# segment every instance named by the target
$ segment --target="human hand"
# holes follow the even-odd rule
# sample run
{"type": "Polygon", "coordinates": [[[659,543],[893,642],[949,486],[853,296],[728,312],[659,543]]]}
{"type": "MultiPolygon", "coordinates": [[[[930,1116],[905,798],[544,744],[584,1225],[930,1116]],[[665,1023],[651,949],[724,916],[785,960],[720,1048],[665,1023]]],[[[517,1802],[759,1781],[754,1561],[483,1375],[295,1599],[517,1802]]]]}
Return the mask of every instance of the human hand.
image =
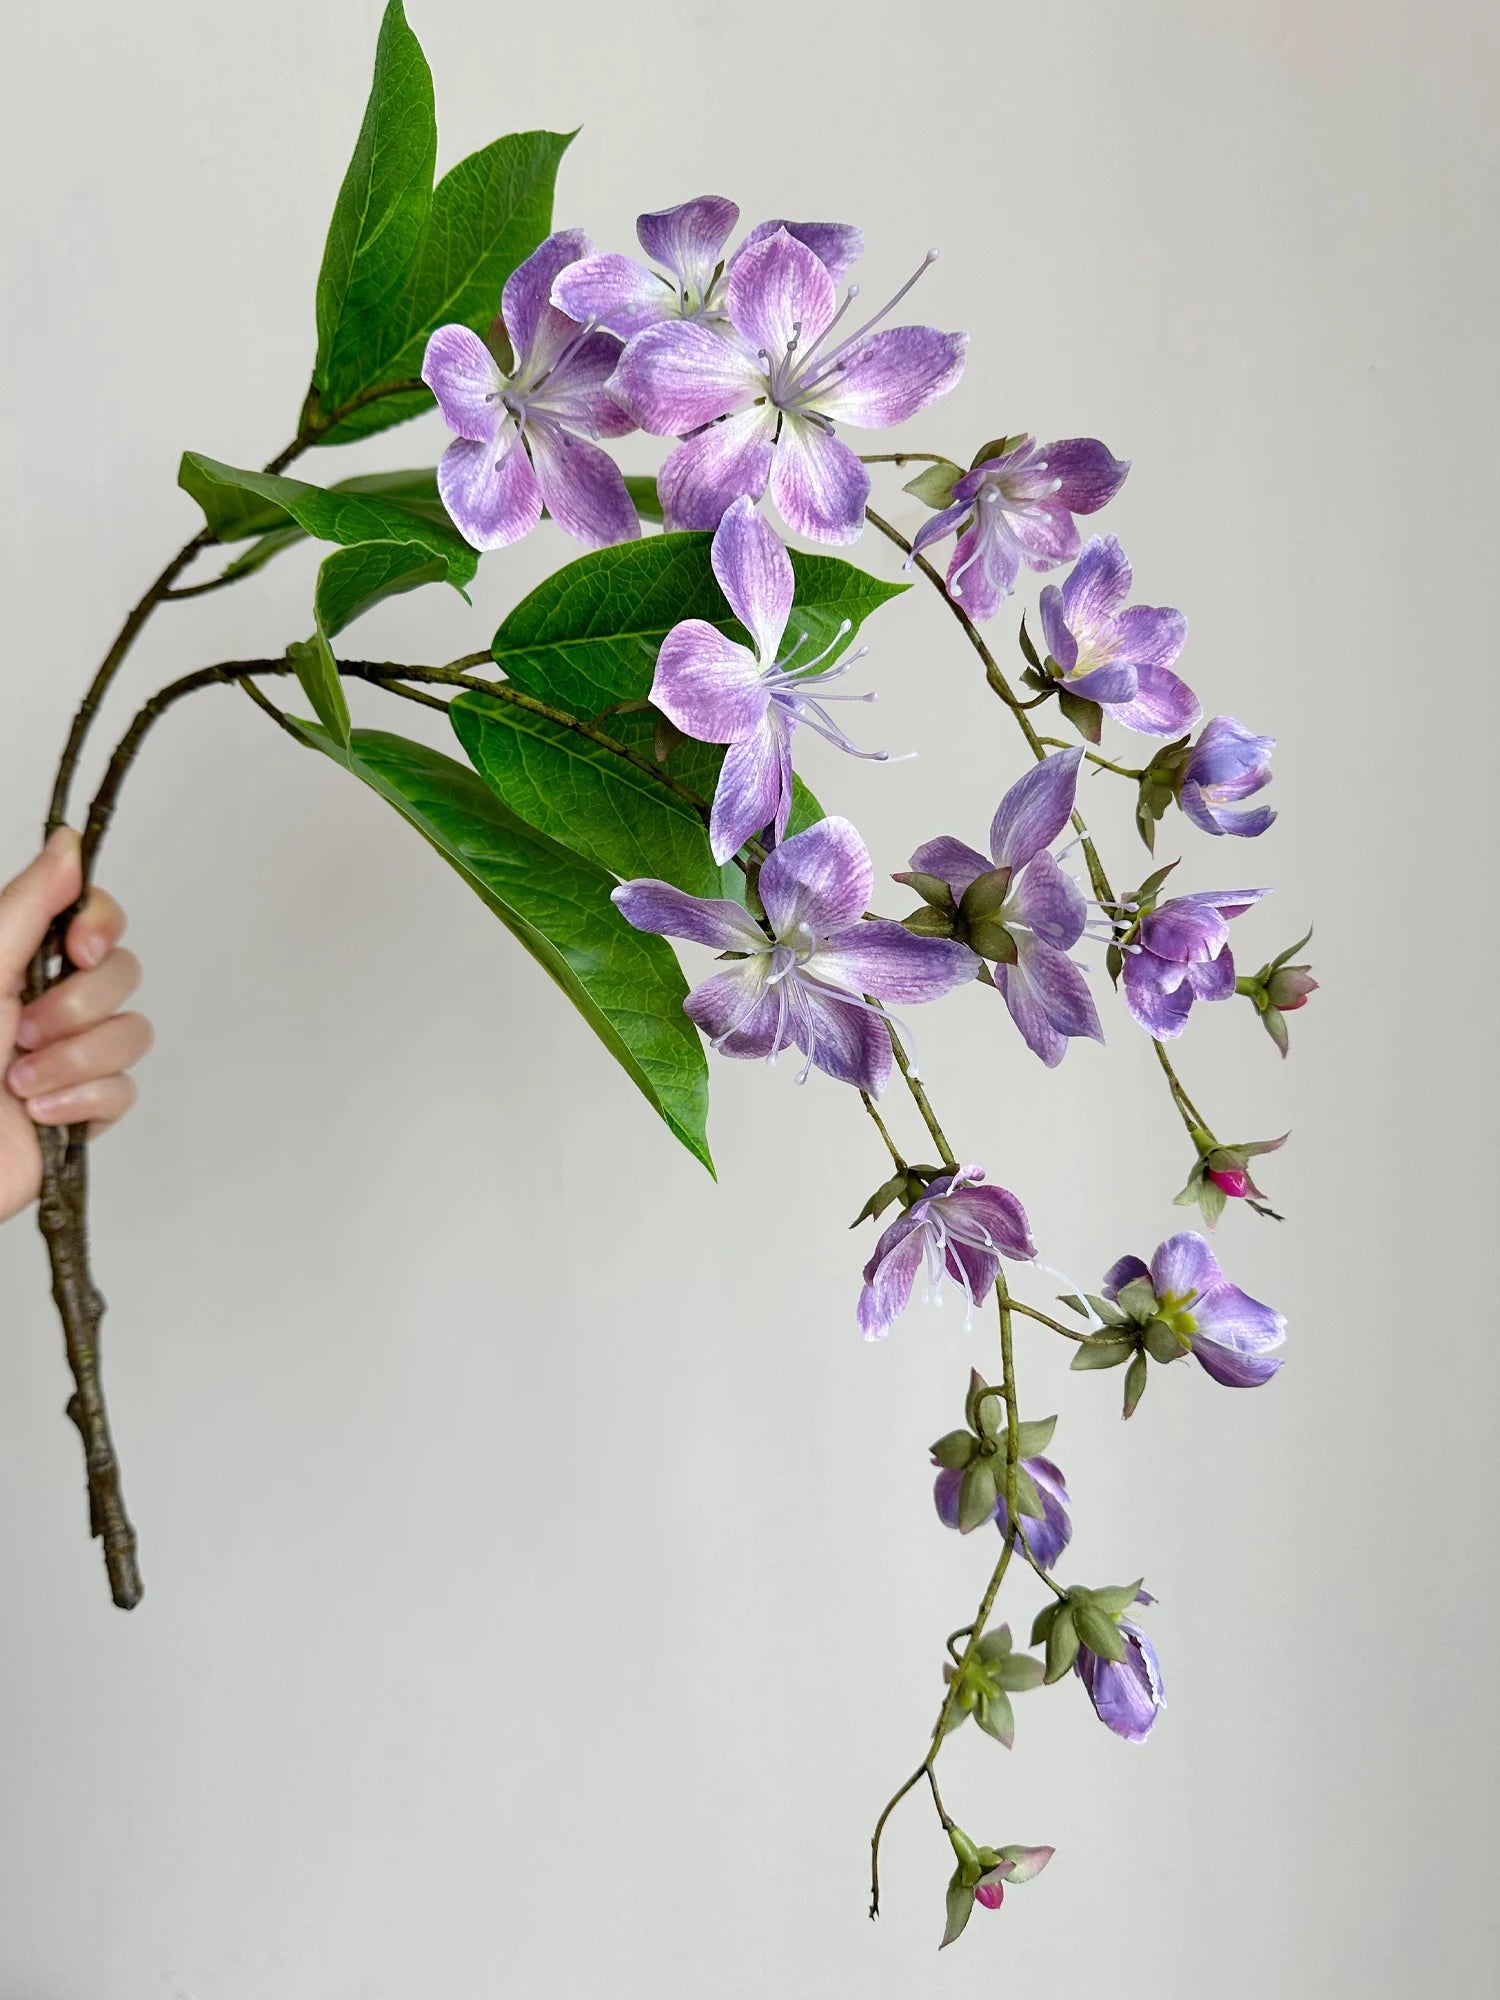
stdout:
{"type": "Polygon", "coordinates": [[[93,888],[66,930],[65,947],[69,959],[78,969],[27,1007],[20,1002],[28,968],[53,919],[72,904],[81,890],[80,844],[76,832],[62,828],[30,866],[0,891],[0,1050],[13,1053],[0,1090],[0,1222],[10,1218],[37,1199],[42,1167],[37,1125],[88,1124],[90,1137],[115,1122],[135,1103],[137,1088],[125,1072],[149,1050],[153,1034],[144,1015],[116,1011],[140,984],[140,966],[132,953],[117,944],[125,929],[125,914],[107,893],[93,888]]]}

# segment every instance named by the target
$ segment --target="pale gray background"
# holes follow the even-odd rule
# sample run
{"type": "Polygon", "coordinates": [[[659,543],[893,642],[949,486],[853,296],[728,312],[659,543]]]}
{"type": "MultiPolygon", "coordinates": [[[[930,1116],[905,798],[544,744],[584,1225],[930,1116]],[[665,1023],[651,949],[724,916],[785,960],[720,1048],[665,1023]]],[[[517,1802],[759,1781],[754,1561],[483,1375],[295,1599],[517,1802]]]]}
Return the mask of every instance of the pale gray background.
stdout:
{"type": "MultiPolygon", "coordinates": [[[[508,937],[386,809],[220,692],[165,722],[130,790],[104,875],[129,905],[160,1035],[141,1110],[98,1158],[98,1267],[113,1302],[109,1375],[150,1590],[136,1617],[111,1611],[91,1546],[40,1246],[25,1223],[0,1237],[1,1991],[5,2000],[410,2000],[410,1995],[903,1996],[973,1989],[1165,1997],[1487,1994],[1493,1985],[1493,1414],[1493,678],[1495,25],[1479,4],[996,4],[505,6],[414,0],[437,83],[445,162],[511,126],[585,124],[561,177],[557,218],[624,247],[636,210],[719,187],[759,214],[848,215],[867,226],[870,295],[940,242],[922,314],[976,336],[961,390],[910,428],[911,442],[963,451],[994,431],[1097,432],[1137,466],[1108,520],[1134,555],[1142,595],[1190,612],[1189,672],[1209,705],[1279,734],[1276,830],[1254,849],[1170,832],[1192,882],[1275,881],[1235,941],[1251,967],[1317,918],[1318,994],[1283,1067],[1241,1006],[1201,1012],[1182,1048],[1187,1080],[1230,1136],[1296,1132],[1267,1175],[1288,1223],[1230,1215],[1220,1246],[1234,1276],[1289,1312],[1288,1368],[1265,1394],[1235,1397],[1184,1370],[1120,1426],[1117,1382],[1075,1378],[1039,1329],[1019,1342],[1026,1408],[1063,1411],[1056,1449],[1077,1499],[1073,1576],[1149,1575],[1172,1707],[1144,1752],[1104,1733],[1076,1686],[1025,1700],[1014,1754],[967,1736],[944,1759],[951,1804],[980,1836],[1056,1842],[1054,1870],[937,1960],[945,1849],[920,1799],[891,1830],[886,1920],[863,1916],[871,1816],[922,1749],[943,1632],[969,1614],[989,1553],[935,1526],[923,1456],[993,1334],[918,1309],[876,1350],[853,1334],[860,1238],[844,1227],[882,1163],[854,1100],[825,1080],[719,1065],[712,1187],[508,937]]],[[[194,519],[172,482],[181,447],[257,464],[290,434],[312,354],[312,279],[368,80],[376,0],[265,0],[254,10],[74,3],[12,16],[4,94],[5,666],[0,861],[25,857],[74,696],[123,612],[194,519]]],[[[977,990],[928,1019],[922,1053],[959,1144],[1024,1194],[1049,1259],[1087,1277],[1171,1229],[1184,1145],[1141,1036],[1123,1016],[1048,1077],[977,990]]],[[[940,606],[914,594],[871,629],[869,738],[922,756],[890,769],[806,759],[889,868],[940,827],[975,834],[1024,757],[940,606]]],[[[170,673],[305,632],[313,557],[303,549],[253,585],[159,617],[100,742],[170,673]]],[[[432,591],[375,614],[361,648],[424,660],[468,650],[567,548],[551,532],[483,567],[472,610],[432,591]]],[[[442,435],[432,420],[306,469],[431,461],[442,435]]],[[[1087,794],[1122,877],[1140,854],[1105,780],[1087,794]]]]}

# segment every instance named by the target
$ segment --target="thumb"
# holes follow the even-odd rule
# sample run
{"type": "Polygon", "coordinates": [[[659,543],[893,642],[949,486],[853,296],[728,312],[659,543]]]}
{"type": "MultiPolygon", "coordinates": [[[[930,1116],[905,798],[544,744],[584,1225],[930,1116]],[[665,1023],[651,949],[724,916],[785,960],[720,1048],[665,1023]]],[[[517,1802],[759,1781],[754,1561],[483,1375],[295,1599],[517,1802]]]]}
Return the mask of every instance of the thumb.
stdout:
{"type": "Polygon", "coordinates": [[[82,883],[79,836],[70,828],[61,828],[34,861],[0,891],[0,994],[13,995],[20,990],[30,961],[45,938],[50,923],[79,897],[82,883]]]}

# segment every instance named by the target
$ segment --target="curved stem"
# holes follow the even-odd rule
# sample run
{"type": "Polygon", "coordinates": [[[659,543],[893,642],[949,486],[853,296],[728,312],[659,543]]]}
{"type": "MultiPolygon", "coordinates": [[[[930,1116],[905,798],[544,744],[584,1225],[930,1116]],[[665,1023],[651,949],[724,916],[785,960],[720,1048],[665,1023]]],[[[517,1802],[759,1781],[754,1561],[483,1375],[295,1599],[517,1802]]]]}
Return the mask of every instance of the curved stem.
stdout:
{"type": "Polygon", "coordinates": [[[898,1173],[906,1171],[907,1164],[869,1093],[861,1089],[859,1094],[866,1111],[874,1123],[890,1155],[892,1162],[898,1173]]]}
{"type": "Polygon", "coordinates": [[[1071,1328],[1018,1299],[1011,1299],[1011,1311],[1019,1313],[1045,1326],[1065,1338],[1079,1344],[1088,1344],[1089,1336],[1085,1333],[1071,1328]]]}

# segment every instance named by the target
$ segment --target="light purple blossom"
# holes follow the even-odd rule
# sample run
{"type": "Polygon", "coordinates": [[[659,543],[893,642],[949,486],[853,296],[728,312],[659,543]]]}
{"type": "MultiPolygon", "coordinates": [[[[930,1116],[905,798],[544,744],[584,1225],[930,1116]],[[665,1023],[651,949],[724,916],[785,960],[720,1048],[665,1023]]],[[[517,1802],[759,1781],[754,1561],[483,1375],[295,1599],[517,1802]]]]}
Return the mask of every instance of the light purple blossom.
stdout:
{"type": "Polygon", "coordinates": [[[1036,1255],[1025,1210],[1017,1197],[1000,1187],[985,1185],[982,1168],[970,1166],[934,1178],[924,1195],[882,1233],[864,1270],[864,1288],[858,1306],[859,1327],[866,1339],[881,1338],[908,1304],[918,1271],[926,1265],[926,1300],[940,1303],[943,1275],[952,1276],[963,1291],[969,1312],[986,1297],[995,1280],[1001,1256],[1027,1262],[1036,1255]]]}
{"type": "Polygon", "coordinates": [[[1104,1297],[1121,1302],[1137,1320],[1160,1321],[1218,1383],[1232,1387],[1261,1386],[1281,1367],[1281,1358],[1271,1351],[1285,1343],[1285,1317],[1227,1282],[1206,1238],[1194,1232],[1182,1232],[1160,1244],[1149,1265],[1134,1256],[1121,1257],[1105,1276],[1101,1289],[1104,1297]],[[1128,1287],[1147,1286],[1155,1301],[1140,1290],[1121,1300],[1128,1287]]]}
{"type": "Polygon", "coordinates": [[[1225,810],[1261,790],[1271,779],[1270,762],[1276,739],[1252,734],[1232,717],[1215,717],[1207,724],[1190,751],[1183,769],[1180,797],[1181,808],[1204,833],[1255,837],[1266,831],[1276,818],[1274,809],[1262,806],[1240,811],[1225,810]]]}
{"type": "Polygon", "coordinates": [[[727,274],[725,330],[697,319],[672,319],[647,328],[632,339],[612,380],[612,390],[644,430],[683,438],[660,470],[658,488],[669,528],[714,529],[736,497],[770,495],[795,532],[824,543],[852,543],[861,532],[870,476],[855,454],[832,433],[835,421],[878,430],[901,422],[953,387],[962,373],[967,337],[916,325],[873,331],[914,281],[851,335],[830,341],[856,290],[837,306],[835,277],[815,251],[780,227],[740,249],[727,274]]]}
{"type": "Polygon", "coordinates": [[[893,1068],[889,1021],[882,1004],[934,1000],[974,976],[976,960],[966,948],[950,940],[916,938],[898,922],[862,919],[874,880],[870,857],[857,831],[846,819],[830,816],[776,847],[759,871],[759,891],[769,930],[762,929],[741,906],[728,900],[696,898],[660,880],[636,880],[616,887],[612,899],[637,929],[705,944],[734,958],[728,969],[693,989],[684,1009],[719,1051],[733,1057],[774,1059],[793,1044],[806,1056],[802,1079],[814,1065],[879,1097],[893,1068]]]}
{"type": "Polygon", "coordinates": [[[828,684],[842,677],[863,651],[819,672],[819,664],[847,635],[847,621],[825,652],[797,662],[805,631],[784,655],[780,651],[793,600],[794,574],[784,546],[747,495],[730,506],[714,534],[711,558],[716,577],[734,613],[751,635],[752,646],[742,646],[702,619],[686,620],[672,628],[660,648],[650,699],[687,737],[728,746],[713,801],[709,838],[715,859],[723,863],[769,824],[778,842],[784,838],[793,799],[791,739],[800,722],[851,754],[883,760],[886,752],[861,752],[826,712],[824,700],[874,699],[826,694],[828,684]]]}
{"type": "Polygon", "coordinates": [[[1261,888],[1199,892],[1169,900],[1140,918],[1136,938],[1127,950],[1122,980],[1127,1006],[1135,1020],[1157,1039],[1174,1038],[1181,1033],[1195,1000],[1219,1001],[1234,995],[1236,983],[1234,960],[1228,945],[1228,924],[1270,892],[1261,888]]]}
{"type": "Polygon", "coordinates": [[[438,486],[445,508],[466,540],[481,551],[506,546],[529,534],[545,508],[568,533],[592,549],[638,537],[639,521],[618,467],[591,439],[621,436],[635,426],[606,388],[622,348],[615,336],[577,324],[548,302],[559,271],[593,248],[581,231],[559,231],[547,239],[505,280],[500,320],[514,360],[507,376],[484,341],[464,325],[439,326],[428,341],[421,372],[455,437],[438,465],[438,486]]]}
{"type": "MultiPolygon", "coordinates": [[[[1022,1513],[1022,1523],[1029,1551],[1044,1570],[1052,1568],[1071,1539],[1072,1525],[1068,1511],[1069,1497],[1061,1470],[1050,1460],[1037,1456],[1020,1461],[1036,1488],[1045,1510],[1040,1520],[1022,1513]]],[[[963,1477],[963,1469],[939,1468],[934,1483],[934,1502],[940,1518],[951,1528],[959,1528],[959,1498],[963,1477]]],[[[998,1497],[992,1519],[1003,1537],[1009,1530],[1009,1515],[1003,1491],[998,1497]]]]}
{"type": "Polygon", "coordinates": [[[1015,962],[994,964],[993,979],[1028,1046],[1050,1068],[1060,1063],[1072,1036],[1104,1040],[1095,1005],[1081,971],[1066,954],[1084,933],[1087,906],[1081,890],[1046,850],[1067,824],[1073,807],[1082,748],[1073,748],[1047,756],[1008,790],[998,807],[990,829],[990,859],[948,835],[925,844],[911,856],[911,870],[945,881],[958,904],[971,884],[994,869],[1010,871],[1003,902],[990,920],[1008,933],[1015,962]]]}
{"type": "MultiPolygon", "coordinates": [[[[565,268],[553,285],[552,302],[576,321],[591,320],[626,341],[650,326],[669,320],[726,321],[727,268],[723,249],[739,217],[738,205],[724,197],[704,195],[667,210],[640,215],[637,222],[637,237],[655,270],[617,253],[592,254],[565,268]]],[[[858,257],[862,248],[862,234],[851,225],[770,221],[752,231],[736,253],[780,229],[809,246],[837,279],[858,257]]]]}
{"type": "Polygon", "coordinates": [[[1049,654],[1061,671],[1061,685],[1073,694],[1101,705],[1113,719],[1141,733],[1172,736],[1193,726],[1201,711],[1195,694],[1169,669],[1184,645],[1187,622],[1179,610],[1127,604],[1132,584],[1132,568],[1115,536],[1090,538],[1062,586],[1046,585],[1040,595],[1041,622],[1049,654]]]}
{"type": "Polygon", "coordinates": [[[955,483],[951,504],[927,521],[914,539],[913,556],[958,529],[959,538],[947,572],[948,592],[975,622],[992,618],[1013,588],[1021,566],[1043,572],[1079,554],[1080,539],[1072,516],[1097,512],[1117,492],[1130,468],[1096,439],[1068,439],[1041,446],[1028,435],[1010,450],[977,465],[955,483]]]}
{"type": "MultiPolygon", "coordinates": [[[[1116,1627],[1127,1651],[1123,1662],[1107,1661],[1081,1645],[1073,1666],[1086,1689],[1100,1720],[1114,1733],[1130,1742],[1142,1742],[1148,1737],[1166,1701],[1157,1651],[1143,1629],[1122,1615],[1116,1627]]],[[[1136,1601],[1148,1603],[1154,1601],[1147,1592],[1140,1591],[1136,1601]]]]}

